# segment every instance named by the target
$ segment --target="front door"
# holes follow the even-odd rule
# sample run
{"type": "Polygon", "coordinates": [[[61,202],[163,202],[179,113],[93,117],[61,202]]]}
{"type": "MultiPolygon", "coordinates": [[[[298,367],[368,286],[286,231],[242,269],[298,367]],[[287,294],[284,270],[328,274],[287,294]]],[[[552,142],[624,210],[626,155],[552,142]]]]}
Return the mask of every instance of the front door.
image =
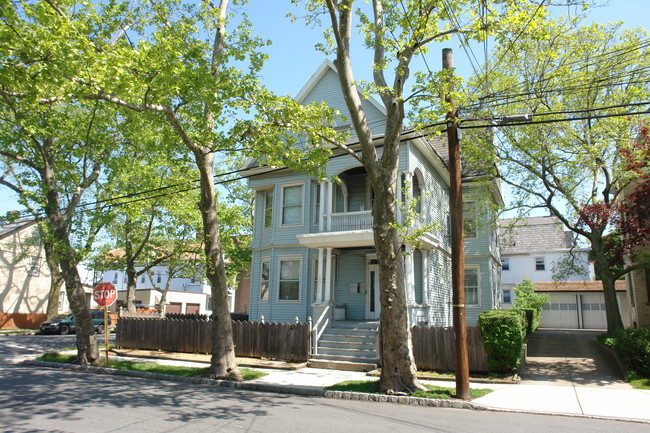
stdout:
{"type": "Polygon", "coordinates": [[[380,318],[379,279],[379,268],[375,260],[371,260],[367,267],[366,286],[366,320],[376,320],[380,318]]]}

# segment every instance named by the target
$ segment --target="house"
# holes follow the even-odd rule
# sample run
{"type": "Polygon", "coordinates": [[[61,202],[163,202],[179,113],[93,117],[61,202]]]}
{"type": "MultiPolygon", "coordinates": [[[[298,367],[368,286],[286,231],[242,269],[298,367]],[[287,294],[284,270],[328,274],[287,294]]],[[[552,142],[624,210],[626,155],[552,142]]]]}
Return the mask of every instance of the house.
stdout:
{"type": "MultiPolygon", "coordinates": [[[[170,287],[167,293],[165,312],[169,314],[211,314],[211,288],[207,282],[197,275],[196,277],[174,277],[171,282],[170,287]]],[[[163,291],[166,287],[168,276],[168,268],[164,263],[151,269],[153,284],[146,272],[139,277],[136,284],[135,303],[138,308],[149,310],[157,310],[162,293],[154,288],[154,284],[163,291]]],[[[231,312],[247,313],[249,294],[249,280],[243,275],[237,280],[237,288],[232,290],[230,298],[231,312]]],[[[103,281],[112,283],[118,289],[118,298],[114,307],[115,310],[126,307],[127,279],[126,272],[121,270],[111,270],[103,273],[103,281]]],[[[143,267],[136,267],[137,272],[143,267]]]]}
{"type": "MultiPolygon", "coordinates": [[[[50,288],[50,273],[46,263],[44,249],[37,230],[36,221],[32,220],[21,220],[11,223],[0,219],[0,329],[11,328],[37,328],[46,318],[47,307],[50,288]]],[[[58,311],[62,314],[69,311],[69,306],[63,289],[59,298],[58,311]]]]}
{"type": "MultiPolygon", "coordinates": [[[[564,230],[564,225],[558,218],[549,216],[518,219],[503,219],[499,220],[501,245],[501,267],[502,309],[511,307],[515,298],[513,287],[527,277],[534,283],[536,292],[550,294],[550,303],[543,307],[541,326],[551,328],[588,329],[607,329],[602,283],[595,280],[593,265],[588,259],[589,249],[576,246],[573,237],[570,232],[564,230]]],[[[627,302],[622,291],[618,296],[621,311],[627,313],[627,302]]],[[[621,281],[617,286],[617,291],[623,288],[621,281]]]]}
{"type": "MultiPolygon", "coordinates": [[[[650,327],[650,267],[644,267],[631,271],[626,277],[626,283],[627,299],[630,305],[628,319],[629,317],[629,326],[638,327],[650,327]]],[[[638,256],[634,259],[628,255],[626,258],[626,265],[630,265],[634,264],[633,260],[638,260],[638,257],[650,255],[650,246],[645,246],[638,251],[638,256]]],[[[632,183],[623,189],[622,198],[624,201],[626,195],[628,195],[636,188],[636,184],[632,183]]]]}
{"type": "MultiPolygon", "coordinates": [[[[316,323],[324,317],[336,324],[344,322],[377,322],[380,313],[378,267],[372,230],[373,195],[364,169],[354,158],[335,148],[325,168],[327,179],[321,182],[308,175],[287,170],[272,170],[252,158],[245,163],[243,172],[255,194],[250,301],[250,319],[283,322],[304,321],[311,317],[316,323]]],[[[399,201],[419,197],[414,227],[429,227],[420,237],[418,245],[404,244],[405,278],[410,324],[452,326],[452,303],[449,222],[449,179],[446,141],[438,135],[426,138],[412,133],[404,136],[399,155],[399,201]]],[[[470,223],[466,224],[466,301],[468,326],[476,325],[478,313],[499,306],[500,268],[497,233],[478,219],[486,215],[473,203],[467,203],[465,216],[470,223]]],[[[295,100],[304,104],[323,101],[343,114],[335,126],[338,130],[351,130],[348,113],[339,85],[336,68],[331,62],[325,61],[298,94],[295,100]]],[[[382,131],[386,111],[375,99],[366,98],[363,103],[370,124],[382,131]]],[[[381,154],[381,137],[377,137],[377,150],[381,154]]],[[[347,144],[356,150],[353,136],[347,144]]],[[[495,199],[500,199],[500,192],[495,187],[495,199]]]]}

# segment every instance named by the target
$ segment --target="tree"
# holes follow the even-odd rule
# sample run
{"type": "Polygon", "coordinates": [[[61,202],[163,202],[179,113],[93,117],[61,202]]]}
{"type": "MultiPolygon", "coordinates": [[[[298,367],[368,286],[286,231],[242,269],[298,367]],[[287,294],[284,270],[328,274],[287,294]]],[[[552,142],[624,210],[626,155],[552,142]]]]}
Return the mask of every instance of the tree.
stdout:
{"type": "Polygon", "coordinates": [[[535,289],[534,285],[528,277],[524,277],[524,280],[520,283],[516,284],[513,288],[515,295],[514,307],[518,309],[529,308],[537,310],[541,310],[542,306],[550,302],[550,296],[547,294],[543,294],[535,293],[535,289]]]}
{"type": "MultiPolygon", "coordinates": [[[[480,98],[481,116],[500,118],[510,114],[531,113],[535,119],[529,124],[500,127],[497,141],[489,143],[491,154],[482,153],[483,159],[501,168],[503,180],[512,187],[514,196],[512,206],[527,209],[546,208],[570,230],[590,243],[597,273],[601,276],[604,292],[609,334],[623,326],[614,287],[615,281],[630,271],[631,266],[617,271],[607,254],[607,235],[618,223],[621,190],[641,176],[631,167],[647,161],[647,153],[640,150],[635,139],[639,129],[634,106],[649,98],[648,77],[650,58],[644,41],[649,37],[645,30],[622,30],[620,24],[579,26],[575,20],[557,19],[543,27],[531,28],[518,39],[517,50],[502,44],[492,56],[500,62],[490,66],[490,93],[480,98]]],[[[475,83],[485,81],[483,76],[475,78],[475,83]]]]}
{"type": "Polygon", "coordinates": [[[68,11],[67,16],[85,14],[90,23],[109,23],[105,32],[88,34],[89,26],[79,26],[75,45],[81,46],[86,60],[86,72],[69,77],[79,87],[75,93],[80,99],[105,102],[142,115],[167,132],[167,139],[178,143],[177,152],[194,162],[200,178],[200,210],[202,218],[202,239],[205,255],[205,272],[212,289],[213,350],[209,376],[216,378],[241,379],[236,363],[228,303],[228,283],[224,265],[215,183],[215,165],[230,154],[239,152],[263,158],[268,165],[278,164],[318,173],[330,151],[322,146],[322,137],[334,135],[328,125],[332,123],[333,112],[321,106],[304,107],[287,97],[276,97],[259,84],[258,74],[265,57],[259,50],[266,42],[251,36],[249,23],[244,16],[235,18],[227,12],[228,0],[221,0],[217,8],[210,2],[191,5],[172,0],[163,0],[153,3],[144,1],[124,2],[102,9],[87,7],[68,11]],[[299,146],[304,137],[308,146],[299,146]]]}
{"type": "MultiPolygon", "coordinates": [[[[399,157],[399,149],[409,97],[407,84],[413,59],[427,52],[432,43],[446,41],[454,33],[462,33],[471,38],[485,38],[488,32],[494,34],[505,29],[508,23],[515,25],[525,16],[537,16],[531,13],[530,2],[500,1],[492,2],[484,15],[465,13],[484,4],[480,1],[455,1],[448,4],[468,21],[462,27],[453,20],[451,11],[443,2],[399,1],[372,0],[372,11],[356,7],[353,0],[312,0],[306,2],[309,23],[320,23],[321,15],[325,15],[328,22],[325,42],[321,48],[327,53],[334,53],[340,84],[350,116],[350,120],[361,147],[360,155],[344,145],[338,145],[365,167],[375,198],[372,211],[374,237],[379,265],[381,313],[381,393],[411,393],[422,387],[418,382],[413,358],[404,284],[401,245],[396,224],[396,191],[399,157]],[[386,126],[377,132],[368,122],[363,107],[352,67],[353,57],[351,50],[354,13],[359,16],[359,29],[367,47],[373,52],[372,83],[362,83],[365,91],[379,95],[386,109],[386,126]],[[373,140],[377,136],[382,136],[382,153],[378,153],[373,140]],[[391,84],[386,74],[389,68],[393,75],[391,84]]],[[[447,74],[417,74],[418,82],[415,96],[444,108],[436,114],[446,113],[449,107],[438,100],[442,91],[448,88],[444,83],[447,74]]]]}

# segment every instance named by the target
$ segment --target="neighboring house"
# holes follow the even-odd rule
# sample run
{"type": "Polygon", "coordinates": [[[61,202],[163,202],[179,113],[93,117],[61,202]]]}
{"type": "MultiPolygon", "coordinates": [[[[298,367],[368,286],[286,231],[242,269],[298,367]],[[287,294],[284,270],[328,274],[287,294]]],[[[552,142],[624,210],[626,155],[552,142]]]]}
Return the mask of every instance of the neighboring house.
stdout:
{"type": "MultiPolygon", "coordinates": [[[[9,328],[37,328],[46,317],[48,298],[50,287],[50,273],[46,263],[44,249],[34,220],[22,220],[10,224],[0,219],[0,329],[9,328]]],[[[65,313],[69,311],[69,307],[65,294],[65,290],[61,290],[58,308],[59,313],[65,313]]]]}
{"type": "MultiPolygon", "coordinates": [[[[593,265],[588,259],[589,249],[576,247],[571,233],[564,230],[564,226],[558,218],[547,216],[518,219],[503,219],[499,221],[501,236],[501,252],[502,308],[510,308],[514,302],[515,296],[513,287],[527,277],[534,283],[536,291],[550,294],[550,304],[543,307],[541,326],[551,328],[590,329],[607,329],[602,283],[595,280],[593,265]],[[574,272],[565,272],[568,267],[572,268],[574,272]]],[[[629,304],[623,295],[619,294],[620,311],[627,313],[629,304]]],[[[625,289],[622,281],[617,283],[617,290],[625,289]]]]}
{"type": "MultiPolygon", "coordinates": [[[[588,329],[607,329],[606,313],[602,285],[602,281],[559,281],[557,282],[535,282],[535,292],[548,293],[552,301],[543,307],[540,327],[547,328],[588,329]]],[[[629,314],[629,304],[626,298],[625,281],[619,280],[615,285],[620,311],[625,325],[630,326],[627,318],[629,314]]]]}
{"type": "MultiPolygon", "coordinates": [[[[207,282],[198,277],[192,278],[179,277],[173,278],[168,292],[165,312],[176,314],[211,314],[211,289],[207,282]]],[[[161,298],[161,293],[155,289],[147,274],[142,274],[138,279],[136,284],[135,301],[137,307],[147,309],[157,309],[161,298]]],[[[126,307],[127,276],[125,271],[118,270],[104,271],[103,281],[112,283],[118,289],[118,299],[114,307],[115,310],[126,307]]],[[[249,295],[248,290],[250,284],[246,278],[238,279],[238,290],[231,290],[231,296],[230,300],[232,312],[246,313],[249,295]]],[[[154,283],[162,290],[166,287],[168,275],[167,265],[163,265],[152,267],[151,271],[154,283]]],[[[135,267],[139,271],[143,267],[135,267]]]]}
{"type": "MultiPolygon", "coordinates": [[[[629,320],[630,326],[637,327],[650,327],[650,268],[645,268],[637,269],[629,273],[626,277],[626,282],[627,298],[630,305],[629,314],[629,320]]],[[[633,190],[635,184],[630,184],[623,192],[622,199],[633,190]]],[[[650,255],[650,245],[639,252],[639,254],[650,255]]],[[[628,256],[626,260],[626,264],[632,264],[628,256]]],[[[650,218],[650,216],[645,217],[650,218]]]]}
{"type": "MultiPolygon", "coordinates": [[[[325,169],[328,178],[322,182],[308,175],[287,170],[272,170],[252,158],[242,167],[255,196],[250,303],[250,320],[288,322],[328,317],[336,321],[377,321],[380,315],[378,265],[373,237],[371,210],[374,198],[364,167],[342,151],[335,149],[325,169]]],[[[412,134],[405,136],[400,149],[399,202],[413,197],[420,198],[415,226],[431,228],[419,238],[420,246],[404,244],[405,278],[410,324],[452,326],[452,302],[449,224],[449,179],[446,141],[439,136],[424,138],[412,134]]],[[[476,326],[478,313],[499,306],[499,264],[497,232],[477,221],[485,215],[472,203],[466,203],[466,301],[468,326],[476,326]]],[[[336,69],[331,62],[325,61],[295,99],[300,103],[323,102],[338,110],[344,118],[350,118],[339,85],[336,69]]],[[[385,109],[373,99],[362,99],[370,125],[381,131],[385,119],[385,109]]],[[[352,132],[349,122],[340,119],[335,128],[352,132]]],[[[377,151],[381,154],[381,137],[377,137],[377,151]]],[[[353,136],[349,142],[353,149],[358,147],[353,136]]],[[[495,187],[495,199],[500,200],[500,192],[495,187]]]]}

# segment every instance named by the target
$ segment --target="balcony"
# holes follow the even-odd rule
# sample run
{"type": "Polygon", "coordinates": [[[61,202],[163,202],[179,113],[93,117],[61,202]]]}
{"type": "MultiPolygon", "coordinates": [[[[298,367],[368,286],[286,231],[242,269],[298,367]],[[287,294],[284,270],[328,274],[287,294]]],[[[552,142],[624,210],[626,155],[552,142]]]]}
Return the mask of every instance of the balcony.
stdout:
{"type": "Polygon", "coordinates": [[[329,215],[324,215],[325,227],[325,231],[329,232],[352,231],[372,229],[373,219],[370,209],[366,211],[349,212],[337,213],[333,213],[329,215]]]}

